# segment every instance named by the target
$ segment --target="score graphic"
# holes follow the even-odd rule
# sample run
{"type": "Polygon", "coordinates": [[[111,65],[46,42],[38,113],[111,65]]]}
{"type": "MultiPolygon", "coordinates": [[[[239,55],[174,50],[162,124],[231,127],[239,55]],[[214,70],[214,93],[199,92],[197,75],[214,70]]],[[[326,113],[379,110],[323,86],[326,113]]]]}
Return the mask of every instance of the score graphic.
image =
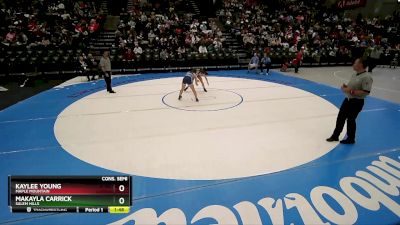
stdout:
{"type": "Polygon", "coordinates": [[[30,213],[41,212],[67,212],[100,213],[128,213],[131,205],[131,180],[130,176],[68,176],[64,177],[46,176],[9,176],[9,205],[12,212],[26,212],[30,213]]]}

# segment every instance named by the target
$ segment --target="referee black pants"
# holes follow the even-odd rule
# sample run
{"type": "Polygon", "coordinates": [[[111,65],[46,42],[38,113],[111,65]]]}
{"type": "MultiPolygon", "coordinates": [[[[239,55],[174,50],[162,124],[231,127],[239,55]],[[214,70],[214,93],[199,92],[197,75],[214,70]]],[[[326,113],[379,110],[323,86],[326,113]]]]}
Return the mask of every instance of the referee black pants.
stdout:
{"type": "Polygon", "coordinates": [[[347,119],[347,138],[350,140],[355,140],[356,126],[356,119],[358,115],[361,111],[363,107],[364,103],[364,99],[351,99],[345,98],[342,104],[337,118],[336,125],[334,132],[332,136],[332,137],[337,138],[338,138],[343,129],[344,125],[347,119]]]}
{"type": "Polygon", "coordinates": [[[104,79],[106,84],[107,91],[110,92],[112,91],[111,82],[111,73],[110,71],[106,71],[107,75],[104,75],[104,79]]]}

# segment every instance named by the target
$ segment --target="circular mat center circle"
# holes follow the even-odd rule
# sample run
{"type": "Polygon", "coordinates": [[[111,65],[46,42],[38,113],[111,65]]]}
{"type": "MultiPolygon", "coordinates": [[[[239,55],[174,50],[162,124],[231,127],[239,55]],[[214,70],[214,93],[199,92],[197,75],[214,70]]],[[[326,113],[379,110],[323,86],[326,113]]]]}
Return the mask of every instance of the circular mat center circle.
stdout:
{"type": "Polygon", "coordinates": [[[112,95],[103,90],[81,98],[70,105],[59,114],[54,126],[54,132],[58,141],[65,150],[81,160],[103,168],[134,175],[159,178],[191,180],[204,180],[225,179],[252,176],[273,173],[305,164],[326,154],[336,147],[337,143],[329,143],[324,140],[331,134],[338,110],[334,105],[322,98],[309,92],[296,88],[271,82],[238,78],[209,76],[209,92],[204,92],[201,87],[195,87],[201,102],[193,102],[193,93],[188,89],[183,95],[183,99],[179,102],[177,90],[183,81],[178,77],[168,78],[131,83],[115,87],[117,93],[112,95]]]}
{"type": "Polygon", "coordinates": [[[243,97],[239,94],[229,90],[213,89],[208,89],[206,93],[205,91],[200,89],[197,92],[199,102],[195,102],[195,97],[192,91],[189,89],[182,94],[182,99],[178,101],[179,91],[171,92],[162,97],[162,102],[167,106],[176,109],[187,111],[217,111],[230,109],[235,107],[239,105],[243,102],[243,97]]]}

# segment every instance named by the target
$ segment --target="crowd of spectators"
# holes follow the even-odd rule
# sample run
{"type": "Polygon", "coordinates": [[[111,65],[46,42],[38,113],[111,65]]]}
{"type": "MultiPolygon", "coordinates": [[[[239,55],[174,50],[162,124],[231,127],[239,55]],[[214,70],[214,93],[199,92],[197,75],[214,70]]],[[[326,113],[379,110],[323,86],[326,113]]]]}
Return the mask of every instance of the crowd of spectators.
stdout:
{"type": "Polygon", "coordinates": [[[88,47],[89,39],[100,30],[101,25],[104,21],[105,17],[95,1],[87,0],[76,1],[68,0],[35,0],[31,1],[25,0],[3,1],[0,12],[0,38],[1,48],[7,50],[13,48],[21,49],[26,48],[30,49],[41,48],[63,48],[67,49],[74,48],[84,48],[88,47]]]}
{"type": "MultiPolygon", "coordinates": [[[[223,6],[217,13],[217,20],[187,13],[184,0],[172,1],[156,1],[152,3],[136,0],[129,10],[122,9],[113,47],[111,51],[113,61],[129,63],[121,64],[121,68],[132,66],[132,62],[142,66],[143,61],[162,61],[165,67],[172,66],[173,62],[189,61],[192,59],[198,63],[212,65],[216,59],[225,60],[231,64],[237,64],[235,51],[226,42],[221,27],[236,36],[250,56],[257,52],[260,57],[266,53],[273,64],[280,63],[285,64],[296,58],[295,62],[303,60],[312,62],[348,60],[363,55],[369,58],[374,66],[380,64],[382,59],[388,64],[394,57],[393,50],[400,51],[400,39],[399,34],[400,22],[400,13],[396,12],[383,18],[364,19],[360,16],[352,19],[336,9],[323,7],[324,0],[306,1],[297,1],[285,0],[264,2],[255,0],[223,0],[223,6]],[[299,54],[301,52],[301,60],[297,59],[299,54]]],[[[75,65],[82,53],[88,53],[90,39],[98,33],[106,18],[99,6],[99,1],[89,0],[6,0],[1,2],[0,19],[0,50],[6,52],[0,59],[0,64],[6,61],[9,68],[13,64],[13,60],[19,57],[25,60],[30,56],[32,65],[38,63],[45,67],[47,60],[54,62],[69,62],[73,57],[75,65]],[[45,52],[40,60],[36,60],[41,53],[24,55],[22,50],[17,54],[18,49],[32,50],[53,49],[45,52]]]]}
{"type": "Polygon", "coordinates": [[[220,19],[242,43],[244,48],[249,50],[249,54],[266,51],[275,54],[281,52],[286,52],[288,56],[293,56],[302,48],[304,53],[304,58],[318,62],[323,58],[329,61],[344,60],[365,54],[367,56],[378,48],[382,53],[382,58],[388,62],[393,57],[392,50],[400,50],[400,40],[398,31],[400,27],[400,13],[396,12],[383,18],[364,19],[360,15],[354,19],[347,17],[344,13],[333,8],[324,7],[325,1],[320,0],[312,1],[279,1],[260,4],[256,1],[230,0],[224,0],[222,9],[217,13],[220,19]]]}
{"type": "Polygon", "coordinates": [[[175,60],[185,60],[188,54],[205,55],[223,53],[230,51],[224,43],[222,32],[217,25],[215,20],[197,17],[192,14],[180,14],[175,10],[182,2],[169,1],[169,7],[161,8],[157,8],[152,5],[137,5],[131,10],[121,15],[121,20],[116,32],[115,45],[118,50],[118,54],[122,56],[124,60],[128,61],[137,59],[143,57],[143,54],[151,54],[153,58],[164,61],[175,60]]]}

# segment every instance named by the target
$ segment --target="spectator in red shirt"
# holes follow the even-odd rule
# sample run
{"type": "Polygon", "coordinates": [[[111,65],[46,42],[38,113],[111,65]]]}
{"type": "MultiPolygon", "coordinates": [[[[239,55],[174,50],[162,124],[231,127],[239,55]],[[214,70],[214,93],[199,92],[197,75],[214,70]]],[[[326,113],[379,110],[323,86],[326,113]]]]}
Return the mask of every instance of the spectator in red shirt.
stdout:
{"type": "Polygon", "coordinates": [[[283,72],[287,72],[289,65],[289,63],[287,59],[284,59],[284,61],[281,65],[281,67],[280,71],[283,72]]]}
{"type": "Polygon", "coordinates": [[[124,55],[124,60],[129,61],[133,60],[135,56],[134,52],[129,48],[128,48],[124,55]]]}
{"type": "Polygon", "coordinates": [[[36,30],[37,28],[37,24],[35,20],[33,20],[29,22],[28,26],[28,30],[32,32],[36,30]]]}
{"type": "Polygon", "coordinates": [[[16,32],[12,29],[10,29],[10,30],[7,34],[5,38],[7,42],[12,43],[16,41],[16,32]]]}
{"type": "Polygon", "coordinates": [[[99,25],[96,21],[95,19],[92,19],[90,23],[89,28],[90,33],[94,33],[95,32],[99,29],[99,25]]]}

